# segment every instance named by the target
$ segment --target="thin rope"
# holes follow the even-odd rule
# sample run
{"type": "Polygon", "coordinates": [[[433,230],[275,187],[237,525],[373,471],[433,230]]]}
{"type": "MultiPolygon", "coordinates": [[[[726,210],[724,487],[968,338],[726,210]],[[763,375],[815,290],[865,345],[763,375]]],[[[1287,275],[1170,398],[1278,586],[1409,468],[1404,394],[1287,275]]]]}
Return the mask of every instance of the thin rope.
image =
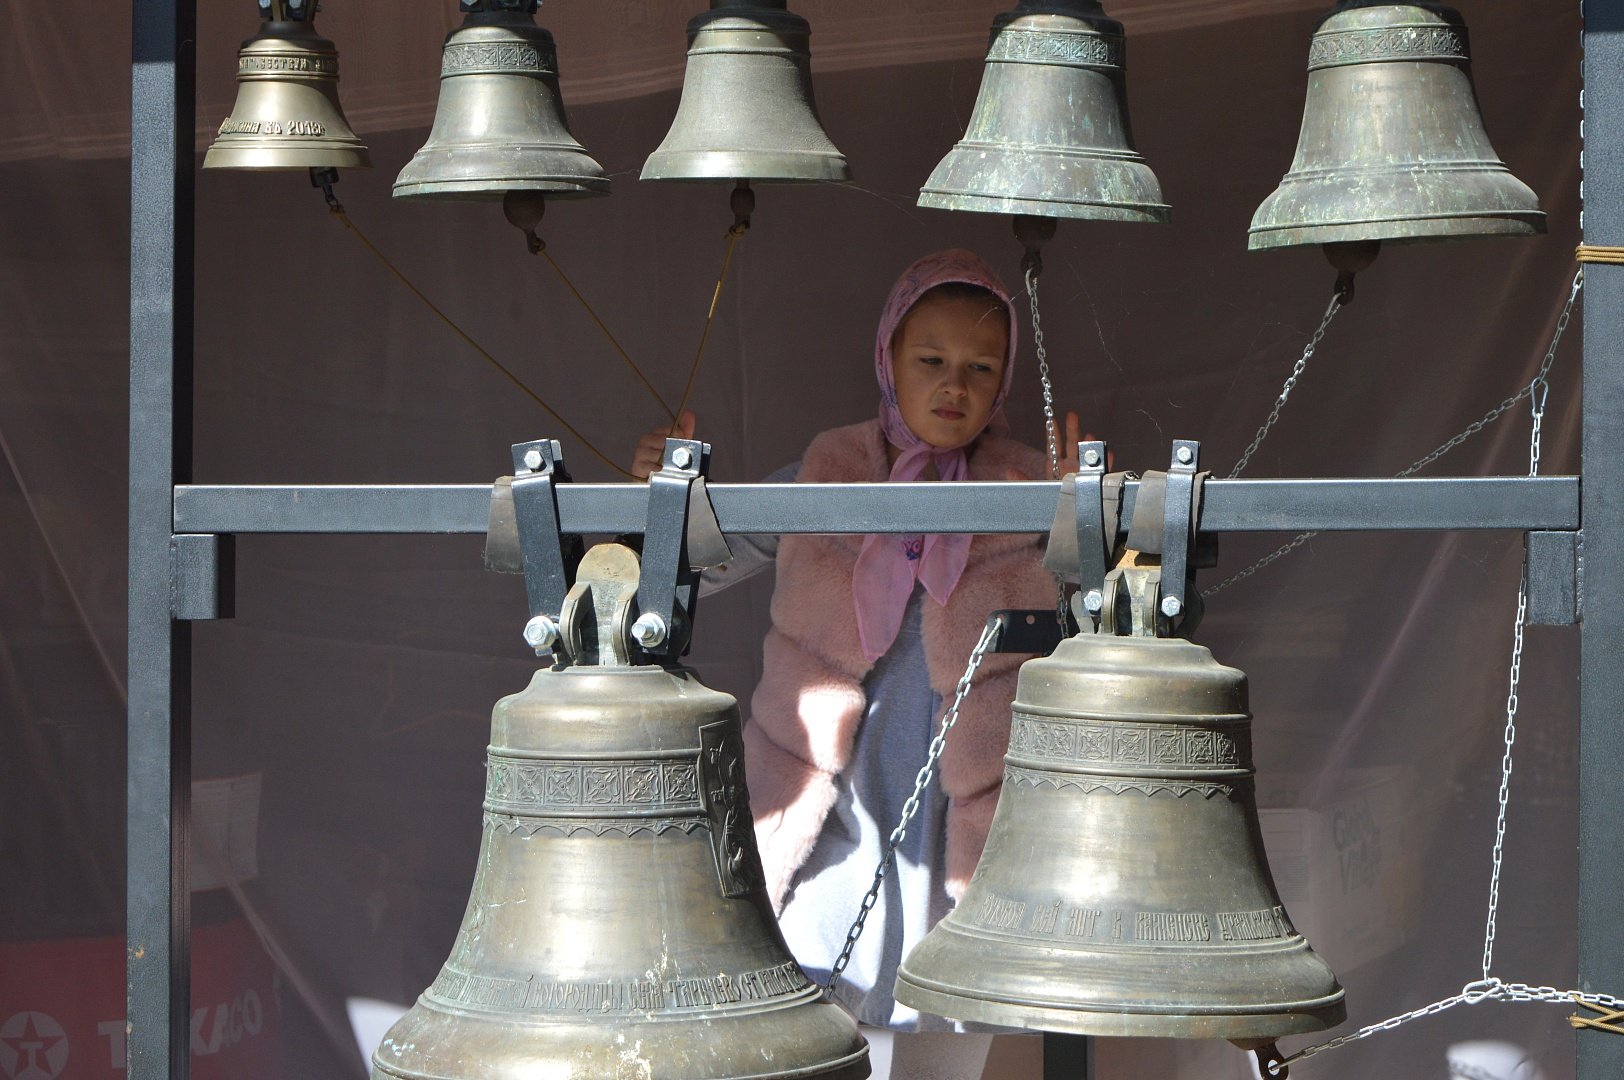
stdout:
{"type": "Polygon", "coordinates": [[[543,241],[534,246],[535,253],[541,255],[555,271],[565,286],[604,335],[614,349],[668,416],[675,420],[678,414],[674,412],[601,318],[597,314],[560,265],[551,255],[543,241]]]}
{"type": "Polygon", "coordinates": [[[746,227],[740,224],[736,224],[727,231],[727,243],[721,268],[710,303],[701,336],[683,393],[673,419],[670,436],[675,437],[682,413],[686,408],[693,390],[712,327],[715,315],[738,241],[745,235],[746,227]]]}
{"type": "Polygon", "coordinates": [[[379,249],[375,246],[349,217],[344,207],[335,200],[330,200],[329,206],[332,214],[347,229],[415,296],[453,332],[545,411],[576,441],[622,476],[632,480],[638,479],[596,447],[580,431],[570,424],[550,405],[525,384],[436,305],[379,249]]]}
{"type": "Polygon", "coordinates": [[[1581,263],[1595,263],[1617,265],[1624,265],[1624,247],[1581,244],[1576,248],[1576,258],[1581,263]]]}

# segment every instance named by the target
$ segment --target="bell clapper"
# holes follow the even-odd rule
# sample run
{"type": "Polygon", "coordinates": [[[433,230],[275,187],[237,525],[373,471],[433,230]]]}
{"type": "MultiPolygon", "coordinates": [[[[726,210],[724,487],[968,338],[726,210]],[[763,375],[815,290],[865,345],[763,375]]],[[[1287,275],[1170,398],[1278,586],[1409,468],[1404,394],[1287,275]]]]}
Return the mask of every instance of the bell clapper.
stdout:
{"type": "Polygon", "coordinates": [[[730,197],[730,209],[734,216],[734,222],[728,233],[735,238],[742,237],[750,227],[752,215],[756,205],[755,195],[748,178],[739,178],[730,197]]]}
{"type": "Polygon", "coordinates": [[[1328,243],[1321,245],[1325,257],[1339,273],[1333,290],[1340,306],[1345,306],[1353,301],[1355,296],[1354,281],[1356,274],[1369,267],[1380,253],[1381,240],[1364,240],[1328,243]]]}
{"type": "Polygon", "coordinates": [[[1285,1063],[1285,1058],[1274,1041],[1252,1040],[1230,1040],[1238,1048],[1255,1056],[1259,1074],[1267,1080],[1286,1080],[1289,1076],[1289,1068],[1285,1063]]]}
{"type": "Polygon", "coordinates": [[[536,190],[513,189],[505,192],[502,204],[504,215],[509,222],[524,233],[531,254],[540,254],[546,247],[545,241],[538,236],[537,228],[544,216],[546,203],[544,194],[536,190]]]}
{"type": "Polygon", "coordinates": [[[338,169],[331,167],[312,167],[309,171],[312,186],[320,189],[330,211],[340,214],[344,213],[344,208],[334,192],[334,186],[339,182],[340,176],[338,169]]]}

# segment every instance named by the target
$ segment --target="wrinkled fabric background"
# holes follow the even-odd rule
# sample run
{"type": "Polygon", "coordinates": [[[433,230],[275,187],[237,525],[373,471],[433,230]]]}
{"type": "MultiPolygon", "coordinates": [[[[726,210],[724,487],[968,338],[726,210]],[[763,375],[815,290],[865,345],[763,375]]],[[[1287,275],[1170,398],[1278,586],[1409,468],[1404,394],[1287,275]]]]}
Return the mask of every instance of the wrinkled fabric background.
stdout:
{"type": "MultiPolygon", "coordinates": [[[[261,776],[256,875],[241,891],[279,962],[285,1076],[361,1077],[343,1008],[350,997],[409,1003],[445,959],[473,878],[489,706],[528,679],[522,584],[482,572],[478,537],[241,537],[236,619],[195,628],[195,776],[261,776]]],[[[67,0],[0,7],[0,592],[0,943],[122,935],[129,20],[122,6],[67,0]]],[[[1214,600],[1200,639],[1251,677],[1258,770],[1277,807],[1326,816],[1295,873],[1346,884],[1350,866],[1368,872],[1377,920],[1354,934],[1344,913],[1310,935],[1348,988],[1349,1030],[1451,994],[1478,975],[1521,539],[1517,535],[1325,535],[1214,600]],[[1336,827],[1354,804],[1374,833],[1336,827]]],[[[1047,252],[1042,312],[1059,399],[1131,469],[1164,468],[1173,437],[1200,439],[1207,465],[1225,472],[1262,420],[1324,308],[1334,275],[1315,251],[1246,252],[1249,215],[1289,165],[1302,104],[1306,41],[1327,4],[1305,0],[1122,0],[1134,134],[1175,210],[1171,227],[1066,223],[1047,252]]],[[[1007,219],[915,209],[916,189],[964,128],[994,4],[800,0],[812,24],[818,107],[858,178],[845,187],[761,187],[754,228],[740,247],[693,400],[720,480],[752,480],[793,459],[816,431],[873,414],[868,342],[888,285],[917,254],[954,244],[978,249],[1014,282],[1020,258],[1007,219]]],[[[219,483],[475,483],[508,471],[508,444],[560,431],[421,307],[329,215],[303,176],[205,173],[197,184],[196,480],[219,483]]],[[[1478,93],[1496,149],[1551,214],[1549,237],[1390,249],[1365,273],[1248,476],[1391,476],[1525,384],[1537,367],[1570,280],[1579,209],[1579,11],[1572,0],[1467,5],[1478,93]]],[[[344,106],[377,163],[339,185],[352,217],[430,295],[603,449],[619,459],[661,415],[559,283],[490,205],[398,205],[388,189],[432,119],[440,36],[458,22],[451,3],[332,0],[319,25],[341,48],[344,106]]],[[[615,177],[612,198],[553,206],[543,228],[552,251],[668,398],[679,396],[730,224],[725,187],[640,184],[636,173],[674,114],[689,0],[549,7],[573,130],[615,177]]],[[[1529,630],[1495,972],[1508,979],[1568,987],[1575,977],[1576,632],[1568,627],[1529,630]]],[[[1365,1041],[1294,1069],[1307,1077],[1444,1077],[1449,1045],[1481,1037],[1516,1041],[1552,1080],[1573,1076],[1572,1036],[1560,1007],[1478,1005],[1365,1041]]],[[[744,696],[756,680],[771,582],[760,578],[706,603],[692,660],[710,684],[744,696]]],[[[1098,1076],[1247,1077],[1249,1060],[1225,1044],[1100,1040],[1098,1076]]],[[[256,29],[250,3],[200,4],[198,151],[230,108],[235,44],[256,29]]],[[[1521,406],[1429,470],[1435,475],[1525,472],[1528,412],[1521,406]]],[[[1546,426],[1545,471],[1578,470],[1578,333],[1557,359],[1546,426]]],[[[1010,414],[1017,436],[1042,438],[1035,366],[1026,333],[1010,414]]],[[[1211,585],[1287,538],[1229,536],[1211,585]]],[[[578,480],[613,479],[583,446],[566,445],[578,480]]],[[[234,903],[215,891],[197,902],[234,918],[234,903]]],[[[30,1006],[0,999],[0,1021],[30,1006]]]]}

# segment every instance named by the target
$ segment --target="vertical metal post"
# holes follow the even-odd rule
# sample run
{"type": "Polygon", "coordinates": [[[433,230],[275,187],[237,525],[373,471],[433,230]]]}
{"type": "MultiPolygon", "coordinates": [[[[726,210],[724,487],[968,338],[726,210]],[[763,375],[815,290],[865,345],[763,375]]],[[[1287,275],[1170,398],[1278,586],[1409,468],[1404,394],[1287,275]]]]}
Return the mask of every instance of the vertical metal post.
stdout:
{"type": "MultiPolygon", "coordinates": [[[[1619,763],[1624,760],[1624,672],[1619,663],[1619,643],[1624,640],[1624,266],[1587,264],[1584,300],[1583,465],[1582,514],[1584,535],[1581,649],[1579,916],[1579,986],[1584,990],[1617,994],[1624,974],[1624,863],[1617,853],[1617,823],[1624,818],[1624,786],[1617,782],[1619,763]]],[[[1584,239],[1592,245],[1624,245],[1624,0],[1585,0],[1584,9],[1584,239]]],[[[1624,1074],[1624,1037],[1583,1031],[1578,1036],[1578,1080],[1610,1080],[1624,1074]]]]}
{"type": "Polygon", "coordinates": [[[189,1071],[189,949],[190,645],[188,625],[171,619],[173,485],[190,480],[192,363],[194,100],[196,0],[134,0],[132,88],[128,660],[126,876],[127,1074],[128,1080],[185,1080],[189,1071]]]}

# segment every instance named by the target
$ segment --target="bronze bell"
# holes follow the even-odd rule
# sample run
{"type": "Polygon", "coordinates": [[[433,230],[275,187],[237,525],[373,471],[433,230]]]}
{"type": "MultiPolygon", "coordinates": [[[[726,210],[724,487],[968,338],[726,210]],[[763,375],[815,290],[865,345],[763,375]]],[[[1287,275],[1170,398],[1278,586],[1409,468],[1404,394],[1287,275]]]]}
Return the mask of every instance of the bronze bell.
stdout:
{"type": "Polygon", "coordinates": [[[317,0],[258,0],[263,22],[258,35],[243,42],[239,52],[238,95],[231,114],[223,121],[202,165],[206,169],[282,170],[371,167],[368,150],[352,131],[337,100],[338,54],[332,42],[320,36],[314,27],[317,0]]]}
{"type": "Polygon", "coordinates": [[[1397,3],[1344,0],[1317,28],[1310,45],[1308,91],[1295,159],[1279,187],[1259,207],[1250,226],[1250,249],[1347,242],[1434,239],[1488,235],[1522,236],[1545,232],[1545,219],[1534,193],[1506,169],[1488,140],[1471,81],[1466,27],[1457,10],[1432,2],[1397,3]]]}
{"type": "Polygon", "coordinates": [[[462,0],[463,25],[448,35],[443,46],[440,94],[429,139],[399,174],[393,189],[394,197],[410,199],[500,200],[510,192],[538,192],[550,199],[608,194],[610,183],[605,171],[570,133],[559,89],[557,51],[552,35],[534,23],[540,0],[462,0]]]}
{"type": "Polygon", "coordinates": [[[816,110],[810,72],[809,25],[805,19],[788,11],[786,0],[711,0],[710,9],[689,21],[687,64],[678,111],[664,141],[646,161],[640,178],[647,180],[848,181],[852,176],[846,160],[825,132],[816,110]]]}
{"type": "MultiPolygon", "coordinates": [[[[895,999],[916,1009],[962,1020],[1087,1034],[1269,1041],[1282,1035],[1320,1030],[1344,1020],[1344,993],[1331,971],[1293,927],[1270,877],[1255,804],[1246,677],[1189,641],[1156,637],[1142,627],[1129,634],[1087,633],[1065,640],[1051,657],[1030,660],[1020,672],[1002,790],[983,855],[961,901],[908,956],[899,970],[895,999]]],[[[1116,622],[1110,582],[1104,626],[1116,622]]]]}
{"type": "Polygon", "coordinates": [[[1154,174],[1133,146],[1124,85],[1125,44],[1121,24],[1105,15],[1098,0],[1022,0],[1016,8],[995,18],[979,93],[965,136],[937,166],[921,190],[918,205],[932,208],[1084,219],[1163,223],[1171,216],[1154,174]]]}
{"type": "Polygon", "coordinates": [[[493,713],[478,868],[460,933],[439,976],[387,1035],[373,1058],[373,1080],[706,1080],[807,1077],[858,1080],[869,1075],[866,1045],[852,1016],[803,973],[784,944],[765,893],[744,780],[741,720],[733,697],[705,688],[687,668],[635,662],[630,638],[640,566],[630,548],[605,544],[586,554],[563,610],[557,666],[537,672],[526,690],[498,701],[493,713]]]}

